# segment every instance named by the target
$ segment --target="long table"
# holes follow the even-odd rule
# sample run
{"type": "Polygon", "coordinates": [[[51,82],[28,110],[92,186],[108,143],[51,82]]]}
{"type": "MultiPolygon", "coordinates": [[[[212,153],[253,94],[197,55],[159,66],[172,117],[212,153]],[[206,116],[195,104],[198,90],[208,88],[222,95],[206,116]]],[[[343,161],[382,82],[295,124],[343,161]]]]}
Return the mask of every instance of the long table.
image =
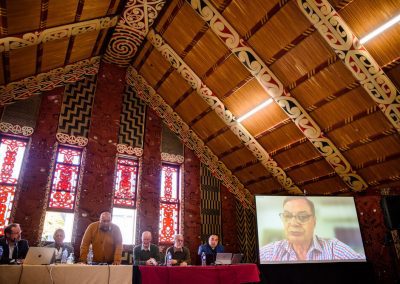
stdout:
{"type": "Polygon", "coordinates": [[[106,266],[91,266],[78,264],[70,265],[59,265],[0,265],[0,283],[15,284],[30,284],[34,283],[47,284],[57,283],[58,284],[77,284],[81,283],[90,284],[132,284],[132,265],[106,266]]]}
{"type": "Polygon", "coordinates": [[[147,266],[143,266],[135,267],[134,271],[131,266],[124,265],[114,266],[91,266],[79,264],[69,265],[0,265],[0,283],[15,284],[29,284],[33,283],[48,284],[77,284],[81,283],[90,284],[132,284],[132,279],[141,281],[142,284],[165,284],[170,283],[177,284],[181,283],[200,284],[236,284],[260,281],[258,267],[254,264],[248,264],[217,266],[189,266],[185,267],[147,266]],[[140,272],[140,276],[132,271],[140,272]]]}
{"type": "Polygon", "coordinates": [[[258,267],[254,264],[239,264],[237,265],[203,266],[189,266],[185,267],[177,266],[170,267],[164,266],[139,266],[139,270],[141,275],[141,280],[142,284],[165,284],[169,283],[174,284],[179,283],[202,284],[234,284],[254,282],[260,282],[258,267]]]}

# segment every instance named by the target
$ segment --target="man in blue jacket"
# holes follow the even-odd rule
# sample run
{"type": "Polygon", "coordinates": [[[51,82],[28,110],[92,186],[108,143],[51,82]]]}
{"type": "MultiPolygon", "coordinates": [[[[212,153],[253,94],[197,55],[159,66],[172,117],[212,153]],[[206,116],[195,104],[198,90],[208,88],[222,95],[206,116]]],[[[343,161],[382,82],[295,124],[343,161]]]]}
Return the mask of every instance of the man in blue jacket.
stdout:
{"type": "Polygon", "coordinates": [[[219,243],[219,236],[217,235],[210,235],[208,239],[208,243],[206,244],[200,245],[198,249],[198,255],[201,256],[203,252],[206,254],[207,260],[207,264],[215,263],[216,255],[218,253],[223,253],[224,251],[224,247],[220,244],[219,243]]]}
{"type": "Polygon", "coordinates": [[[25,258],[28,251],[29,247],[27,240],[21,239],[21,235],[22,231],[19,224],[13,223],[7,226],[4,230],[5,236],[2,238],[0,238],[0,251],[3,251],[0,259],[0,263],[3,264],[22,263],[25,258]]]}

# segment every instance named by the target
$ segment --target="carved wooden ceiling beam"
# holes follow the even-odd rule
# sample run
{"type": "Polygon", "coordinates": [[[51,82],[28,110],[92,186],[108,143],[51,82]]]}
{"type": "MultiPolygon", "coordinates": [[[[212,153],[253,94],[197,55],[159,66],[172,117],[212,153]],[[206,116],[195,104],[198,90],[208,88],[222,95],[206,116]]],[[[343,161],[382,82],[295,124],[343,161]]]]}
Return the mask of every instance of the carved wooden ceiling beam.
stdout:
{"type": "Polygon", "coordinates": [[[46,29],[42,31],[35,31],[19,35],[2,38],[0,40],[0,52],[8,51],[36,45],[47,42],[78,35],[93,31],[97,31],[115,26],[117,22],[118,16],[113,17],[107,17],[81,22],[71,24],[52,28],[46,29]]]}
{"type": "Polygon", "coordinates": [[[127,72],[127,83],[131,86],[138,92],[138,96],[157,113],[170,129],[172,131],[177,134],[181,141],[198,156],[201,162],[205,164],[214,175],[217,178],[229,189],[243,205],[250,208],[254,211],[254,197],[244,186],[231,172],[216,156],[190,128],[183,120],[155,91],[142,76],[138,74],[136,70],[131,65],[127,72]]]}
{"type": "Polygon", "coordinates": [[[274,100],[291,119],[302,132],[342,179],[351,190],[356,191],[366,190],[367,184],[362,177],[355,172],[350,164],[330,139],[324,135],[317,123],[305,110],[300,104],[289,92],[285,90],[283,84],[256,53],[227,21],[215,8],[208,0],[186,0],[189,4],[202,19],[208,23],[213,31],[257,80],[260,84],[270,95],[274,100]]]}
{"type": "Polygon", "coordinates": [[[361,43],[343,19],[331,5],[327,0],[297,0],[298,7],[314,26],[329,45],[343,62],[346,67],[352,74],[374,101],[376,102],[388,121],[400,132],[400,92],[372,56],[361,43]]]}
{"type": "Polygon", "coordinates": [[[277,180],[287,191],[293,194],[301,194],[302,192],[287,175],[274,159],[273,160],[267,152],[249,132],[242,124],[238,122],[234,116],[225,106],[212,91],[200,78],[164,40],[160,35],[156,34],[152,28],[148,33],[147,38],[162,55],[177,71],[182,77],[212,109],[230,129],[254,155],[262,164],[277,180]]]}
{"type": "Polygon", "coordinates": [[[45,91],[48,91],[68,83],[76,82],[82,80],[85,76],[97,74],[98,72],[100,61],[100,57],[94,57],[89,59],[83,60],[64,67],[54,69],[48,72],[42,73],[35,76],[28,77],[19,81],[10,83],[4,86],[0,86],[0,106],[13,103],[19,100],[26,99],[34,95],[37,95],[45,91]]]}
{"type": "Polygon", "coordinates": [[[141,45],[149,30],[158,16],[166,1],[167,0],[128,0],[108,45],[104,57],[105,62],[116,64],[122,67],[127,67],[135,55],[141,45]]]}

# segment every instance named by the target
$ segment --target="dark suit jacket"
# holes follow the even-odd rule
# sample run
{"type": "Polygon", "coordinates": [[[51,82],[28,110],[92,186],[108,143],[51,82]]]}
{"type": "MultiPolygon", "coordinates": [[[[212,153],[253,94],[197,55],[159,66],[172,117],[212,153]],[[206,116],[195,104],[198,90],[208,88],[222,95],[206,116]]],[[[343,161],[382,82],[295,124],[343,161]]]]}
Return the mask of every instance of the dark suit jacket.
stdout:
{"type": "Polygon", "coordinates": [[[10,260],[9,257],[9,247],[8,242],[7,242],[5,237],[1,237],[3,238],[0,238],[0,245],[3,249],[3,253],[1,258],[0,261],[1,264],[9,264],[11,259],[23,259],[25,258],[28,251],[29,247],[27,240],[22,239],[17,242],[17,246],[15,249],[14,247],[13,256],[10,260]]]}

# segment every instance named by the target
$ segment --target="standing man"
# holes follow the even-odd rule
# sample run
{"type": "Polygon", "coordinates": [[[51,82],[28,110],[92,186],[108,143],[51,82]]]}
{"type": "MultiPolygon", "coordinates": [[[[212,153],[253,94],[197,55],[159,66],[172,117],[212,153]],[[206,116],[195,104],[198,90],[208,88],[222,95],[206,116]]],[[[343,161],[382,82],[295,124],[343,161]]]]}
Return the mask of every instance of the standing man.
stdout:
{"type": "Polygon", "coordinates": [[[168,258],[168,254],[171,254],[172,259],[171,260],[171,265],[176,266],[186,266],[191,263],[190,252],[188,248],[183,246],[184,240],[183,235],[177,233],[174,237],[174,245],[170,247],[166,250],[166,258],[165,262],[167,265],[168,258]]]}
{"type": "Polygon", "coordinates": [[[0,246],[2,250],[2,254],[0,258],[0,263],[3,264],[18,263],[22,263],[25,258],[28,251],[29,247],[27,240],[21,239],[21,235],[22,231],[19,224],[13,223],[7,226],[4,230],[5,236],[2,238],[0,238],[0,246]]]}
{"type": "Polygon", "coordinates": [[[155,244],[151,244],[152,236],[151,232],[147,231],[143,231],[141,239],[142,239],[142,244],[135,246],[134,250],[133,251],[133,259],[134,265],[157,265],[160,260],[160,255],[159,248],[155,244]]]}
{"type": "Polygon", "coordinates": [[[117,265],[121,264],[122,250],[122,236],[119,227],[111,222],[111,214],[108,212],[101,213],[99,221],[90,224],[86,230],[81,243],[80,252],[80,262],[86,262],[87,256],[89,249],[90,244],[92,245],[93,253],[93,261],[97,263],[105,263],[117,265]]]}
{"type": "Polygon", "coordinates": [[[220,244],[219,243],[219,239],[218,235],[210,235],[207,244],[200,245],[198,251],[198,255],[202,256],[203,251],[206,255],[207,257],[207,264],[209,264],[209,262],[215,262],[217,252],[218,253],[223,253],[224,251],[224,247],[220,244]]]}
{"type": "Polygon", "coordinates": [[[66,249],[68,253],[69,256],[71,252],[72,253],[73,253],[73,249],[70,245],[66,244],[63,242],[65,238],[65,233],[63,229],[57,229],[54,233],[53,237],[54,239],[54,243],[52,243],[46,246],[47,247],[56,248],[56,261],[60,261],[62,256],[63,251],[66,249]]]}

